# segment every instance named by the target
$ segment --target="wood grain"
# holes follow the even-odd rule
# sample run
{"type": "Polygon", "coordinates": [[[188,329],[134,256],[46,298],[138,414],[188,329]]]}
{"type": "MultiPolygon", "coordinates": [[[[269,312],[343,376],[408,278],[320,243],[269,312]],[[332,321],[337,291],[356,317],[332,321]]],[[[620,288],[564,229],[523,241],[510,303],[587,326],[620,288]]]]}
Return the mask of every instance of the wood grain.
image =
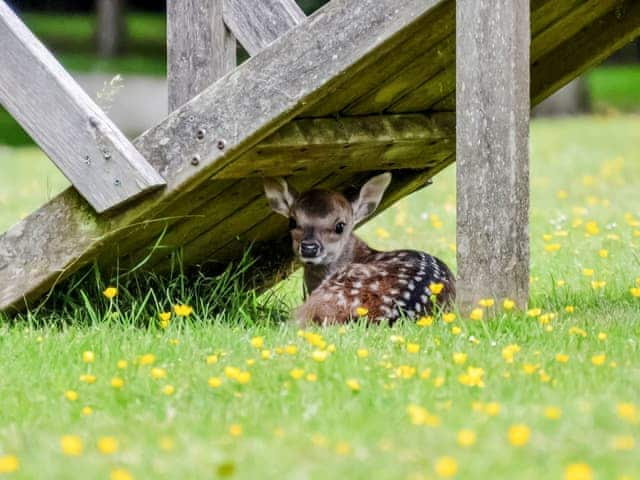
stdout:
{"type": "Polygon", "coordinates": [[[633,0],[619,1],[614,8],[605,14],[599,17],[589,25],[585,25],[573,36],[565,39],[555,48],[537,60],[532,66],[531,70],[532,82],[531,86],[532,104],[536,105],[575,78],[603,61],[616,51],[640,36],[640,3],[633,0]]]}
{"type": "MultiPolygon", "coordinates": [[[[400,72],[407,68],[422,54],[437,45],[455,30],[455,1],[451,0],[439,2],[422,19],[418,19],[414,25],[410,26],[410,34],[400,43],[389,43],[385,48],[376,52],[377,58],[369,66],[350,78],[348,83],[339,84],[326,101],[307,110],[304,116],[319,117],[334,115],[347,109],[358,102],[362,97],[366,96],[379,87],[388,79],[395,77],[400,72]]],[[[366,113],[377,113],[373,110],[366,113]]],[[[424,77],[420,76],[415,82],[424,77]]]]}
{"type": "Polygon", "coordinates": [[[167,67],[169,98],[169,110],[173,111],[193,98],[216,80],[236,67],[236,41],[225,25],[223,18],[223,0],[169,0],[167,4],[167,67]]]}
{"type": "Polygon", "coordinates": [[[299,119],[287,125],[262,142],[258,147],[240,158],[216,175],[214,179],[243,178],[257,176],[285,176],[291,174],[320,173],[329,170],[345,172],[368,171],[373,170],[423,168],[429,163],[451,155],[455,144],[455,116],[451,114],[428,115],[414,114],[410,115],[367,116],[347,117],[339,119],[327,118],[299,119]]]}
{"type": "Polygon", "coordinates": [[[303,22],[306,16],[294,0],[224,0],[224,21],[247,52],[252,56],[273,42],[289,30],[303,22]]]}

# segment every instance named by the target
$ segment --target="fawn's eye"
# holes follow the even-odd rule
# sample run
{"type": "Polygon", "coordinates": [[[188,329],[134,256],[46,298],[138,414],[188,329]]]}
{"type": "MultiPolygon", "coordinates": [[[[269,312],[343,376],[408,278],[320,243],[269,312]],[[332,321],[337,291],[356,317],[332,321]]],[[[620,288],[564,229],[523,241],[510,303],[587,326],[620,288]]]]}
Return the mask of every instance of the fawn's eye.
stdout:
{"type": "Polygon", "coordinates": [[[344,230],[345,226],[345,223],[343,222],[338,222],[335,227],[335,232],[338,234],[342,234],[344,230]]]}
{"type": "Polygon", "coordinates": [[[292,230],[296,228],[297,228],[297,223],[295,219],[293,218],[289,218],[289,229],[292,230]]]}

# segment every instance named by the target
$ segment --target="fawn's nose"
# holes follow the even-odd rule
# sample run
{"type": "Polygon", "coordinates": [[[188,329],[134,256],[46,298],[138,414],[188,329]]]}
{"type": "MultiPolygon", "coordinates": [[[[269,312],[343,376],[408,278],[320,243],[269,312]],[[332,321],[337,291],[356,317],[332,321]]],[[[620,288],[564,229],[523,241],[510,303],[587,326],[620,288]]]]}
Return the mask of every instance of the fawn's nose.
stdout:
{"type": "Polygon", "coordinates": [[[312,241],[303,240],[300,245],[300,253],[303,258],[313,258],[317,256],[320,250],[320,246],[318,242],[312,241]]]}

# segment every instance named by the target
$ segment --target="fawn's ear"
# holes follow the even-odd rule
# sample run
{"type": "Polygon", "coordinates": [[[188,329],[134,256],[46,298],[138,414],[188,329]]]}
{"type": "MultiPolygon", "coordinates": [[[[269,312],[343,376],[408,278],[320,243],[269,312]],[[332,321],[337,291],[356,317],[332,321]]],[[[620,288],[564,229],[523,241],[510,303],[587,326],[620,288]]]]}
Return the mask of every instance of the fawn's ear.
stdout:
{"type": "Polygon", "coordinates": [[[271,207],[274,211],[286,217],[290,217],[290,211],[298,195],[296,191],[290,187],[286,181],[282,178],[268,178],[264,180],[264,190],[271,207]]]}
{"type": "Polygon", "coordinates": [[[357,224],[372,214],[376,210],[382,199],[385,191],[389,185],[392,177],[391,173],[387,172],[374,177],[364,184],[360,191],[357,199],[352,204],[354,215],[354,222],[357,224]]]}

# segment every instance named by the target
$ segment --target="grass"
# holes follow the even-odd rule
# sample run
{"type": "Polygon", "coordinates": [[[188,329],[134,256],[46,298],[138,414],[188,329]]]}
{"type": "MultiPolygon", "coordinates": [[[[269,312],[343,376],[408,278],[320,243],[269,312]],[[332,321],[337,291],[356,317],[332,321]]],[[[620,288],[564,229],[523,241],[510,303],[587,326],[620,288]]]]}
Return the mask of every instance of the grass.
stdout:
{"type": "Polygon", "coordinates": [[[609,66],[594,69],[587,77],[594,107],[599,110],[614,109],[624,112],[636,112],[640,111],[640,89],[637,88],[640,83],[640,65],[635,65],[609,66]]]}
{"type": "MultiPolygon", "coordinates": [[[[457,469],[457,478],[639,479],[638,451],[640,416],[640,300],[629,293],[640,275],[639,151],[640,118],[634,115],[535,121],[532,127],[532,307],[541,308],[541,315],[498,311],[484,321],[437,319],[428,327],[404,322],[387,329],[353,324],[298,333],[296,327],[279,321],[287,304],[298,302],[299,276],[265,298],[238,291],[236,268],[217,279],[201,279],[194,284],[148,278],[118,284],[121,293],[110,301],[98,293],[110,283],[92,274],[60,297],[58,310],[33,312],[0,326],[0,471],[19,464],[15,478],[151,478],[275,478],[441,478],[457,469]],[[189,317],[172,316],[164,330],[157,314],[183,302],[194,307],[189,317]],[[85,350],[95,353],[93,363],[82,362],[85,350]],[[113,377],[123,380],[122,388],[112,387],[113,377]],[[607,281],[603,288],[593,288],[592,281],[607,281]],[[557,361],[557,354],[568,355],[568,362],[557,361]],[[592,277],[584,276],[584,268],[595,270],[592,277]]],[[[361,230],[364,237],[378,248],[424,248],[454,265],[455,191],[453,168],[436,177],[434,185],[402,201],[361,230]]],[[[32,148],[0,150],[1,181],[0,229],[47,196],[65,183],[32,148]]]]}

